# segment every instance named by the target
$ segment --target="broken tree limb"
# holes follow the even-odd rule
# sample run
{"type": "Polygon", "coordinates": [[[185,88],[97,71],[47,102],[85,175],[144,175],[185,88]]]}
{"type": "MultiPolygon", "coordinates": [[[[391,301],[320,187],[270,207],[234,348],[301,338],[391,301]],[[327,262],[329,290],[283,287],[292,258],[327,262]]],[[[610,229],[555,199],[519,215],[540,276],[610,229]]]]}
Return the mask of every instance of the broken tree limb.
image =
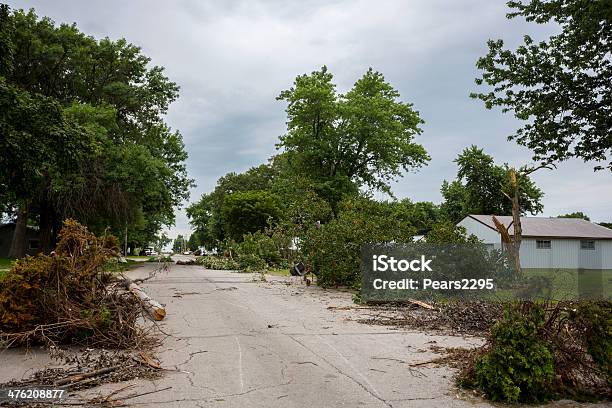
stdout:
{"type": "Polygon", "coordinates": [[[128,290],[138,297],[145,309],[150,315],[153,319],[158,321],[164,319],[166,312],[164,307],[158,302],[148,296],[145,291],[130,279],[125,277],[120,283],[128,290]]]}
{"type": "Polygon", "coordinates": [[[109,373],[116,370],[122,366],[117,365],[117,366],[106,367],[101,369],[90,372],[72,375],[72,376],[59,380],[54,383],[55,386],[59,386],[77,382],[90,378],[98,376],[109,373]]]}
{"type": "Polygon", "coordinates": [[[411,298],[407,300],[412,304],[414,304],[429,310],[435,310],[435,307],[431,305],[421,301],[414,299],[411,298]]]}

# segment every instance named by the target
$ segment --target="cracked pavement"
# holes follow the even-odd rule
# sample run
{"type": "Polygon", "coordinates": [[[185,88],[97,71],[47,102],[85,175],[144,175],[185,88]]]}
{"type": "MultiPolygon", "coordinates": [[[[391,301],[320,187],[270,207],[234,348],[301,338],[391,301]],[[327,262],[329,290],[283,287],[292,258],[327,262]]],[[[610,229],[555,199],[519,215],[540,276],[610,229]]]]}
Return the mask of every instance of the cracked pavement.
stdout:
{"type": "MultiPolygon", "coordinates": [[[[138,392],[145,392],[172,386],[171,390],[147,395],[130,400],[130,405],[170,407],[365,407],[487,406],[484,402],[458,398],[452,379],[453,371],[445,367],[425,366],[410,370],[405,363],[424,361],[437,356],[428,349],[430,345],[464,347],[480,344],[481,339],[444,336],[363,325],[351,320],[363,311],[341,308],[353,305],[350,293],[297,284],[288,285],[288,278],[268,277],[266,283],[260,280],[259,275],[207,270],[200,266],[171,265],[170,270],[142,284],[149,295],[166,305],[167,315],[160,326],[168,335],[156,355],[168,371],[162,380],[139,381],[138,392]]],[[[133,278],[147,276],[153,265],[144,265],[129,274],[133,278]]],[[[107,384],[109,392],[120,385],[107,384]]]]}
{"type": "MultiPolygon", "coordinates": [[[[427,365],[411,368],[406,363],[422,362],[437,357],[429,348],[432,344],[445,347],[471,347],[481,344],[482,339],[428,334],[421,332],[366,325],[354,322],[365,310],[348,307],[353,306],[352,293],[293,283],[289,285],[289,278],[269,277],[265,283],[260,280],[260,275],[207,270],[200,266],[171,265],[168,270],[143,283],[142,287],[153,298],[166,305],[167,316],[159,326],[169,336],[164,336],[163,345],[154,351],[166,373],[160,380],[132,380],[132,387],[121,395],[170,389],[145,395],[125,401],[131,406],[180,407],[394,407],[439,407],[490,406],[483,401],[460,394],[453,384],[453,370],[447,367],[427,365]]],[[[35,358],[25,359],[17,354],[5,354],[4,358],[20,364],[24,369],[45,363],[44,353],[39,353],[35,358]]],[[[87,391],[84,397],[108,394],[127,385],[109,384],[87,391]]],[[[128,274],[131,278],[146,277],[157,265],[146,262],[128,274]]]]}

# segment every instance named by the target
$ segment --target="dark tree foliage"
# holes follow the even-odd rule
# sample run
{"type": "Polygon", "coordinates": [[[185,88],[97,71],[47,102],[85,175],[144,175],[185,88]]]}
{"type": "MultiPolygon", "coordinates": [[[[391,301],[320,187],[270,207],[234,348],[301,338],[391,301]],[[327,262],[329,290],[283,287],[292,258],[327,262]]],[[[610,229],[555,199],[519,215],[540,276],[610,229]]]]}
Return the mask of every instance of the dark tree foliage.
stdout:
{"type": "Polygon", "coordinates": [[[283,209],[279,198],[276,196],[266,191],[261,191],[254,190],[243,192],[237,192],[227,195],[224,200],[222,208],[222,217],[227,235],[236,241],[242,241],[245,234],[259,231],[263,231],[266,227],[271,226],[281,218],[283,209]]]}
{"type": "MultiPolygon", "coordinates": [[[[447,219],[455,223],[459,221],[468,214],[510,215],[512,211],[512,203],[504,193],[510,194],[509,175],[509,169],[507,165],[496,165],[492,157],[476,146],[471,146],[463,151],[455,161],[458,165],[457,180],[450,182],[444,181],[441,190],[444,200],[441,206],[441,211],[447,219]]],[[[519,196],[522,214],[529,213],[534,215],[541,212],[543,208],[541,201],[543,193],[527,175],[519,179],[519,196]]]]}
{"type": "Polygon", "coordinates": [[[188,206],[186,211],[196,235],[194,239],[197,244],[210,248],[217,247],[228,235],[222,214],[225,197],[233,193],[253,191],[273,191],[273,182],[278,172],[274,166],[266,164],[251,168],[243,173],[229,173],[218,179],[214,192],[203,194],[200,200],[188,206]]]}
{"type": "Polygon", "coordinates": [[[39,224],[43,249],[48,250],[52,233],[56,234],[63,218],[74,217],[98,232],[110,227],[116,235],[123,237],[127,225],[131,241],[144,245],[153,240],[157,231],[174,220],[173,208],[187,198],[191,181],[187,177],[185,165],[186,154],[181,135],[167,126],[162,119],[168,107],[178,96],[178,86],[165,76],[161,67],[150,66],[150,59],[142,54],[139,48],[122,39],[115,41],[108,39],[97,40],[79,31],[76,25],[56,24],[48,18],[40,18],[32,11],[11,11],[3,5],[0,10],[0,77],[2,84],[2,101],[6,106],[0,125],[5,146],[0,151],[0,161],[10,162],[11,172],[2,174],[1,208],[26,217],[39,224]],[[38,118],[35,123],[23,124],[18,112],[38,118]],[[30,177],[24,174],[23,183],[15,170],[20,169],[33,173],[30,177]],[[40,104],[50,105],[49,110],[40,104]]]}
{"type": "Polygon", "coordinates": [[[528,36],[524,36],[524,43],[515,50],[505,50],[503,40],[488,41],[489,53],[478,60],[477,67],[483,71],[482,77],[477,79],[475,83],[489,85],[492,89],[488,92],[476,93],[471,96],[481,99],[489,109],[499,105],[504,112],[511,112],[525,124],[508,138],[532,149],[535,160],[547,163],[562,161],[572,157],[597,162],[595,169],[612,168],[610,157],[612,150],[612,21],[612,0],[531,0],[527,1],[509,1],[508,6],[512,9],[507,18],[523,17],[529,22],[540,24],[551,23],[559,26],[561,32],[544,41],[536,42],[528,36]]]}

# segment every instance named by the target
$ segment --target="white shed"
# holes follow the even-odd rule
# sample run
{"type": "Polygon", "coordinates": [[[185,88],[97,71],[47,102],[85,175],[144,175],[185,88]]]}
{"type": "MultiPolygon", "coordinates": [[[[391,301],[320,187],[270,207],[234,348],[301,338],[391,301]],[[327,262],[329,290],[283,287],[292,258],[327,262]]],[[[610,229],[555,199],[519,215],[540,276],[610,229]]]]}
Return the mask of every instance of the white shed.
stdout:
{"type": "MultiPolygon", "coordinates": [[[[527,269],[612,269],[612,230],[585,220],[568,218],[521,217],[522,233],[523,238],[520,251],[522,267],[527,269]]],[[[501,237],[494,225],[491,215],[467,215],[458,225],[464,227],[468,234],[473,234],[486,244],[498,249],[502,247],[501,237]]],[[[495,216],[499,221],[510,228],[508,232],[512,233],[512,216],[495,216]]]]}

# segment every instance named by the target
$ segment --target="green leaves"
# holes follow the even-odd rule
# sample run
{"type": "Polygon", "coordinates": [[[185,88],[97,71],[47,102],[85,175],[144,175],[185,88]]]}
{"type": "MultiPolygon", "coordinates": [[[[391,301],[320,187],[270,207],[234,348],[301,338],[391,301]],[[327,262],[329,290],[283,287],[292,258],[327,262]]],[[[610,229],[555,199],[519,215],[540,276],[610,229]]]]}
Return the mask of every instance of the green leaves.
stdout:
{"type": "Polygon", "coordinates": [[[174,208],[188,197],[188,189],[194,184],[187,176],[185,161],[187,157],[181,135],[167,126],[162,119],[168,107],[178,96],[178,86],[165,76],[163,68],[150,65],[150,59],[141,53],[140,48],[122,39],[115,41],[108,39],[97,40],[79,31],[76,25],[57,25],[49,18],[38,18],[34,12],[12,11],[3,6],[0,10],[0,48],[3,52],[0,63],[1,87],[0,104],[5,108],[0,114],[0,130],[4,139],[0,143],[0,163],[12,169],[0,183],[9,193],[0,192],[0,208],[4,208],[9,198],[15,202],[32,202],[33,216],[40,215],[41,230],[48,230],[62,218],[76,217],[98,231],[109,227],[123,237],[126,224],[130,224],[130,235],[145,244],[152,240],[160,226],[174,222],[174,208]],[[46,215],[36,214],[45,208],[46,215]]]}
{"type": "Polygon", "coordinates": [[[416,231],[410,221],[410,215],[407,206],[397,203],[379,202],[363,196],[349,198],[341,201],[339,215],[327,223],[310,225],[299,234],[300,242],[300,254],[305,262],[317,276],[318,285],[331,286],[345,285],[357,288],[361,283],[360,263],[362,246],[367,243],[378,242],[411,242],[413,236],[416,231]]]}
{"type": "Polygon", "coordinates": [[[488,110],[498,105],[505,112],[510,112],[526,123],[508,138],[533,150],[533,159],[548,164],[574,157],[596,162],[595,169],[612,168],[610,157],[612,150],[612,62],[609,57],[612,50],[612,8],[609,0],[533,0],[529,1],[511,1],[507,4],[513,11],[507,15],[511,18],[519,16],[540,24],[554,22],[560,26],[561,32],[538,44],[526,35],[523,44],[514,50],[504,49],[503,40],[488,41],[489,52],[475,64],[484,73],[475,81],[479,85],[486,84],[492,89],[488,92],[472,93],[472,97],[482,100],[488,110]]]}
{"type": "Polygon", "coordinates": [[[254,191],[238,192],[227,195],[224,199],[222,210],[222,217],[224,224],[225,231],[229,237],[237,241],[242,241],[245,234],[263,230],[281,218],[282,214],[282,206],[278,197],[268,192],[253,190],[254,191]]]}
{"type": "Polygon", "coordinates": [[[339,190],[355,191],[362,186],[389,192],[389,182],[406,170],[417,168],[425,164],[430,159],[424,148],[413,140],[414,136],[421,133],[419,126],[423,121],[411,105],[398,101],[399,93],[385,81],[382,74],[369,69],[346,95],[337,94],[332,76],[324,66],[320,71],[315,71],[309,75],[298,76],[291,88],[281,93],[278,98],[287,102],[287,133],[281,137],[277,147],[285,150],[289,165],[293,172],[307,176],[334,208],[343,197],[332,194],[338,188],[326,189],[326,185],[354,185],[354,187],[344,187],[339,190]]]}
{"type": "MultiPolygon", "coordinates": [[[[512,214],[512,203],[505,194],[510,195],[509,174],[509,169],[507,165],[495,165],[493,158],[476,146],[471,146],[463,151],[455,161],[458,166],[457,179],[450,183],[444,180],[441,190],[444,201],[441,207],[443,213],[450,220],[456,223],[468,214],[484,214],[507,215],[512,214]]],[[[522,213],[536,214],[542,211],[541,200],[543,193],[528,176],[523,175],[518,178],[521,209],[522,213]]]]}
{"type": "Polygon", "coordinates": [[[531,308],[521,311],[519,306],[512,305],[507,308],[503,319],[494,324],[491,330],[490,343],[490,350],[475,364],[475,377],[477,385],[494,401],[500,401],[512,403],[524,402],[531,403],[544,401],[552,396],[553,380],[555,375],[553,354],[539,332],[544,324],[544,309],[539,305],[533,304],[531,308]]]}

